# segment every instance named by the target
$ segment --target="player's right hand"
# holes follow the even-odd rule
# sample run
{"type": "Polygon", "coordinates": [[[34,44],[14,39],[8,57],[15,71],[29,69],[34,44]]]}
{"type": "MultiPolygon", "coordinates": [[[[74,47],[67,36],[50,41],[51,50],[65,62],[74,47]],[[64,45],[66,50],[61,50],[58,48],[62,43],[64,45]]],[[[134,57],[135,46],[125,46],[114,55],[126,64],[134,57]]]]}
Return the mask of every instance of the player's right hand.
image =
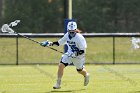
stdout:
{"type": "Polygon", "coordinates": [[[47,40],[48,41],[41,42],[40,45],[45,47],[46,46],[52,46],[53,44],[53,42],[51,42],[47,40]]]}
{"type": "Polygon", "coordinates": [[[77,53],[78,52],[71,52],[71,54],[70,52],[68,56],[74,58],[76,58],[78,56],[77,53]]]}

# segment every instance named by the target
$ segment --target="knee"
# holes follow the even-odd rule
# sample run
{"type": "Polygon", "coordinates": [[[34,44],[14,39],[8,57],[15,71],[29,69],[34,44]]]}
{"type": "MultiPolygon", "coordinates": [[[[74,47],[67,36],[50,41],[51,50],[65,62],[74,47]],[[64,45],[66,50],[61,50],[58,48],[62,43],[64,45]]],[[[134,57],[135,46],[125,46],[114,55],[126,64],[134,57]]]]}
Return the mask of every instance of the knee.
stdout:
{"type": "Polygon", "coordinates": [[[80,69],[76,69],[79,74],[83,69],[84,68],[80,69]]]}
{"type": "Polygon", "coordinates": [[[58,69],[64,69],[65,67],[65,65],[61,63],[60,63],[58,67],[60,68],[58,69]]]}
{"type": "Polygon", "coordinates": [[[68,63],[65,63],[61,61],[59,65],[59,66],[63,66],[64,67],[68,66],[68,63]]]}

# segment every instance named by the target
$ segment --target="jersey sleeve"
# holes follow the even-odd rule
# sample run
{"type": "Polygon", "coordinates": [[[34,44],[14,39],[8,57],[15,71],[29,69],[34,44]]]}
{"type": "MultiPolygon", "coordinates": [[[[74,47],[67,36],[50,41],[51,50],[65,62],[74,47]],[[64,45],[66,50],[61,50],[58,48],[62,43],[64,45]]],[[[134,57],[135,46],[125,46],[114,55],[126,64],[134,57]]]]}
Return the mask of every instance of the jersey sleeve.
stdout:
{"type": "Polygon", "coordinates": [[[85,50],[87,48],[87,44],[85,38],[81,35],[80,37],[79,35],[78,41],[78,45],[80,50],[85,50]]]}
{"type": "Polygon", "coordinates": [[[59,45],[64,45],[66,42],[67,41],[67,37],[68,33],[66,33],[62,38],[58,40],[59,45]]]}

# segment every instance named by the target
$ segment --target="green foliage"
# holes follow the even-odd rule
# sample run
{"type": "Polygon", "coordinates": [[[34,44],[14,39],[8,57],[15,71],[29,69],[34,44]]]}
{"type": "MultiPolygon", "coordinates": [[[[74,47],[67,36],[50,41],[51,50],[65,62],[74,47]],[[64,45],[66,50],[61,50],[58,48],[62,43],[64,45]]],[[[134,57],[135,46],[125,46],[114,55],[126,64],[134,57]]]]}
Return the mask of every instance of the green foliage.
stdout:
{"type": "Polygon", "coordinates": [[[20,19],[21,21],[21,23],[19,27],[17,28],[18,32],[32,32],[36,33],[45,32],[45,33],[50,32],[63,32],[63,25],[62,27],[63,21],[63,9],[62,2],[60,2],[60,0],[27,0],[6,0],[5,5],[6,6],[5,11],[5,21],[12,21],[16,19],[20,19]]]}
{"type": "Polygon", "coordinates": [[[92,0],[92,3],[91,0],[75,0],[74,3],[73,13],[74,17],[78,19],[79,23],[79,28],[80,28],[85,32],[139,32],[140,30],[140,10],[140,0],[92,0]],[[80,11],[77,11],[78,10],[80,11]]]}
{"type": "MultiPolygon", "coordinates": [[[[102,33],[113,32],[140,32],[140,4],[140,0],[89,0],[73,0],[73,18],[77,19],[78,21],[78,28],[79,28],[85,32],[94,32],[99,33],[104,32],[102,33]]],[[[64,14],[64,0],[2,0],[5,1],[4,6],[4,23],[12,21],[16,19],[20,19],[21,21],[21,25],[15,28],[20,32],[27,32],[40,33],[45,32],[43,33],[50,32],[63,32],[64,14]]]]}

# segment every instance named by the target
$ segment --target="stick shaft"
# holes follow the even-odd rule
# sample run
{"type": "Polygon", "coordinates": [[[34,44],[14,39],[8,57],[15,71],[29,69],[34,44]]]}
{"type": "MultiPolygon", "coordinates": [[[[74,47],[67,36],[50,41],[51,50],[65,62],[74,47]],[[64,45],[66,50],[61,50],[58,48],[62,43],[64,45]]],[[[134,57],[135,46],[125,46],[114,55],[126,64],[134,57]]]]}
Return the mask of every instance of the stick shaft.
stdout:
{"type": "Polygon", "coordinates": [[[25,38],[34,42],[39,44],[41,43],[37,41],[26,36],[18,33],[16,32],[15,31],[16,34],[21,36],[25,38]]]}
{"type": "MultiPolygon", "coordinates": [[[[37,41],[26,36],[14,31],[13,29],[9,27],[11,25],[5,24],[4,24],[1,29],[2,29],[2,32],[14,33],[25,38],[38,44],[42,44],[41,43],[37,41]]],[[[45,47],[47,47],[62,54],[64,53],[62,52],[57,50],[57,49],[47,46],[45,47]]],[[[18,24],[16,23],[14,25],[14,22],[17,22],[15,20],[13,23],[13,26],[16,26],[18,24]]],[[[12,21],[10,24],[12,25],[12,21]]]]}
{"type": "MultiPolygon", "coordinates": [[[[21,36],[25,38],[34,42],[38,44],[39,44],[41,43],[37,41],[26,36],[18,33],[16,32],[15,31],[16,34],[21,36]]],[[[45,47],[49,47],[47,48],[51,49],[58,52],[62,54],[65,54],[62,52],[57,50],[57,49],[47,46],[45,47]]]]}

